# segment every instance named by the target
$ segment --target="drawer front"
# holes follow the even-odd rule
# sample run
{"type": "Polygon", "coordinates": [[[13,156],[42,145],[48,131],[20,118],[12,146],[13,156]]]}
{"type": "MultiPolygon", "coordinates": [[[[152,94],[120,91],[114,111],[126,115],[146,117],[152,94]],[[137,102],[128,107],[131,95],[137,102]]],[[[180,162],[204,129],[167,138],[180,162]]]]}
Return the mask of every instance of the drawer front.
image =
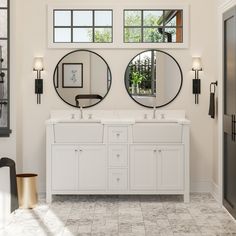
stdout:
{"type": "Polygon", "coordinates": [[[128,183],[127,174],[127,169],[110,169],[109,172],[109,190],[127,190],[128,183]]]}
{"type": "Polygon", "coordinates": [[[125,145],[111,145],[109,148],[109,166],[112,167],[126,167],[127,165],[127,146],[125,145]]]}
{"type": "Polygon", "coordinates": [[[123,143],[128,141],[128,131],[127,127],[109,127],[108,130],[108,141],[112,143],[123,143]]]}

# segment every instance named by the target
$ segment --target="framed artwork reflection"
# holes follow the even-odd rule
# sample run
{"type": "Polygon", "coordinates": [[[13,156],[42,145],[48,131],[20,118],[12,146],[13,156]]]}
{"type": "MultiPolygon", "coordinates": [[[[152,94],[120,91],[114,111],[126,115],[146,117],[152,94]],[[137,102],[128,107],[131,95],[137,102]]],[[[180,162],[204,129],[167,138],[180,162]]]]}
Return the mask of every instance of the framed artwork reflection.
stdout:
{"type": "Polygon", "coordinates": [[[63,63],[62,66],[62,87],[65,88],[83,88],[83,64],[81,63],[63,63]]]}

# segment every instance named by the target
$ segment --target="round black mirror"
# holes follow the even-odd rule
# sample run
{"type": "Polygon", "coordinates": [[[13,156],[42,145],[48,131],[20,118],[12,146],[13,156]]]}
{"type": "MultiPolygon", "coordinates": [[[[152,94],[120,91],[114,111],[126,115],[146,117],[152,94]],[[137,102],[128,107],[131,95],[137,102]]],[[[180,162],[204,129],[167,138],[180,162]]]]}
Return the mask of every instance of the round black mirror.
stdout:
{"type": "Polygon", "coordinates": [[[84,108],[93,106],[97,104],[103,100],[109,91],[111,86],[111,72],[109,67],[106,61],[98,54],[94,52],[87,50],[76,50],[65,55],[58,63],[54,71],[54,86],[57,93],[62,100],[68,104],[74,107],[84,107],[84,108]]]}
{"type": "Polygon", "coordinates": [[[171,55],[165,52],[158,50],[147,50],[136,55],[129,63],[126,69],[125,76],[125,85],[128,93],[133,100],[139,104],[146,107],[162,107],[172,102],[178,95],[181,89],[183,81],[183,74],[179,64],[171,55]]]}

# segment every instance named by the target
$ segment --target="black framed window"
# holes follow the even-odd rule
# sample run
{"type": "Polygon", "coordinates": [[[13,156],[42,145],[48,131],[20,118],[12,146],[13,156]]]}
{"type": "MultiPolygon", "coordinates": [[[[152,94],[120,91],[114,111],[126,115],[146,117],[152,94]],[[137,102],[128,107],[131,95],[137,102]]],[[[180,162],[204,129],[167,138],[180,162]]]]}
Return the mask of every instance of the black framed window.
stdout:
{"type": "Polygon", "coordinates": [[[164,10],[160,9],[140,10],[130,9],[128,10],[124,10],[124,29],[123,33],[124,37],[123,39],[125,43],[183,43],[183,10],[177,9],[164,10]]]}
{"type": "Polygon", "coordinates": [[[10,110],[9,106],[10,102],[10,93],[9,95],[10,87],[10,58],[9,60],[10,52],[10,44],[9,46],[10,38],[10,32],[9,28],[10,24],[9,7],[9,0],[3,0],[5,1],[0,1],[0,137],[9,137],[9,136],[11,132],[10,127],[10,110]]]}
{"type": "Polygon", "coordinates": [[[112,43],[113,39],[113,14],[112,10],[97,10],[65,9],[66,10],[60,9],[54,9],[53,14],[53,42],[56,43],[112,43]]]}

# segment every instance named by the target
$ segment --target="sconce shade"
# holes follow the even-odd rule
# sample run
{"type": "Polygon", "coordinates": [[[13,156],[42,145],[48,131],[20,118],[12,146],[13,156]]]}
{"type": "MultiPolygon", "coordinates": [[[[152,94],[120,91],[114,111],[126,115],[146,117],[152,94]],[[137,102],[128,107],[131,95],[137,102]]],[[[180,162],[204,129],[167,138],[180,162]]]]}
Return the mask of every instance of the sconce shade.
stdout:
{"type": "Polygon", "coordinates": [[[43,70],[43,57],[35,57],[34,60],[34,70],[40,71],[43,70]]]}
{"type": "Polygon", "coordinates": [[[202,70],[202,66],[201,59],[200,57],[193,57],[192,60],[192,70],[202,70]]]}

